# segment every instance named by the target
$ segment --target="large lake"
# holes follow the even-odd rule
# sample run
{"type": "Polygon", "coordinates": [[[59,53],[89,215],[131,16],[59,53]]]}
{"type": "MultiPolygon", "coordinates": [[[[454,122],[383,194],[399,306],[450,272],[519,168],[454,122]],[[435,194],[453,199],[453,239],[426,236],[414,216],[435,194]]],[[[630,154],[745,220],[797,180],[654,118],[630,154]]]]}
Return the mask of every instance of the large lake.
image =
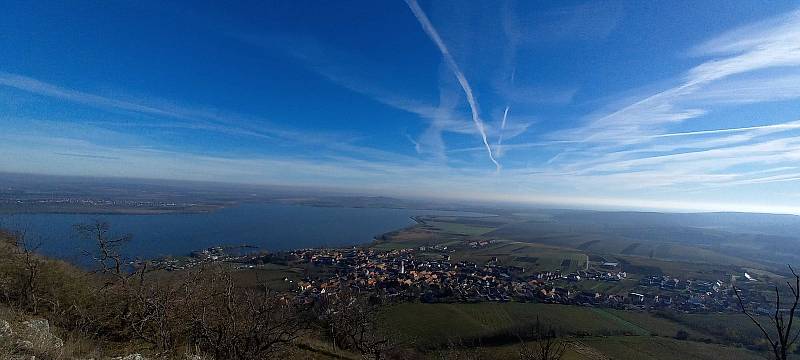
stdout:
{"type": "Polygon", "coordinates": [[[411,216],[429,214],[458,214],[464,216],[479,214],[425,210],[370,208],[344,208],[303,206],[272,204],[245,204],[208,213],[193,214],[138,215],[35,214],[0,215],[0,226],[18,230],[25,229],[29,237],[41,245],[39,252],[77,263],[87,263],[83,251],[91,248],[92,244],[80,239],[73,228],[73,224],[91,222],[95,219],[108,221],[114,234],[132,234],[134,239],[125,246],[125,255],[132,257],[151,258],[167,255],[185,255],[192,251],[218,245],[252,245],[268,251],[285,250],[308,247],[337,246],[368,243],[377,235],[413,224],[411,216]]]}

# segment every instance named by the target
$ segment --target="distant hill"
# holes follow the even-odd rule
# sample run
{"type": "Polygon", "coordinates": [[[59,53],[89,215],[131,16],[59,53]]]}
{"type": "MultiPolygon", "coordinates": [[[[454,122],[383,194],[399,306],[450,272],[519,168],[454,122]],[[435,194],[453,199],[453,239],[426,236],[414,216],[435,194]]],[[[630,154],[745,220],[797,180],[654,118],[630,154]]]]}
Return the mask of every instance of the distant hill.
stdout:
{"type": "Polygon", "coordinates": [[[743,265],[758,263],[778,267],[800,262],[800,216],[788,215],[734,213],[692,213],[688,214],[643,212],[615,212],[556,210],[546,210],[531,214],[519,215],[519,221],[508,223],[485,236],[573,248],[598,253],[645,256],[673,260],[743,265]]]}
{"type": "Polygon", "coordinates": [[[562,221],[585,224],[603,224],[611,226],[619,225],[656,226],[677,226],[703,228],[737,232],[756,233],[791,237],[800,236],[800,216],[781,214],[748,213],[726,212],[702,213],[679,213],[637,212],[564,211],[553,216],[562,221]]]}

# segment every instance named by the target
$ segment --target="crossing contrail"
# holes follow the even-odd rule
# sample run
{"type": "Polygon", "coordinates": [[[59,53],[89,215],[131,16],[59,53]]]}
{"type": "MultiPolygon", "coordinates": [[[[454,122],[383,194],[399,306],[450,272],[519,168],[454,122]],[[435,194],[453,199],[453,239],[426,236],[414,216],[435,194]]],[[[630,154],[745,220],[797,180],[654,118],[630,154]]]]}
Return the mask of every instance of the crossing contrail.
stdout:
{"type": "Polygon", "coordinates": [[[479,115],[478,105],[474,97],[472,89],[463,73],[460,69],[436,30],[425,13],[418,4],[416,0],[405,0],[407,4],[421,25],[423,29],[439,49],[446,63],[457,79],[467,98],[472,115],[472,119],[481,136],[489,157],[495,165],[498,172],[501,166],[495,158],[488,141],[484,125],[479,115]]]}
{"type": "Polygon", "coordinates": [[[505,129],[506,125],[507,116],[510,109],[510,106],[506,106],[503,116],[501,124],[501,127],[499,136],[498,145],[502,145],[504,129],[505,129]]]}

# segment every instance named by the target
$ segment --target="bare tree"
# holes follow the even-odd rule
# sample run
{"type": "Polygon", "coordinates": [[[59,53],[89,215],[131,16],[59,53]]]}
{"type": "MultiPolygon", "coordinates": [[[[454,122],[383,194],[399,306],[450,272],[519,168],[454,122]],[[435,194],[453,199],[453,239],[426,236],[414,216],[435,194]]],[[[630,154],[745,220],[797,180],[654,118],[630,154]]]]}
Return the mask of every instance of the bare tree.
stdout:
{"type": "Polygon", "coordinates": [[[17,246],[21,254],[22,262],[25,273],[22,286],[25,302],[31,309],[33,313],[38,313],[38,298],[36,292],[37,285],[41,272],[41,262],[35,255],[35,251],[39,248],[40,244],[32,245],[25,231],[19,232],[14,236],[17,240],[17,246]]]}
{"type": "Polygon", "coordinates": [[[9,233],[2,234],[5,242],[9,247],[9,258],[5,260],[7,264],[18,270],[12,272],[12,278],[4,280],[5,285],[3,291],[7,302],[11,302],[13,297],[19,306],[26,308],[34,313],[38,313],[40,297],[37,293],[41,275],[41,261],[35,254],[41,244],[33,244],[28,236],[26,231],[22,230],[9,233]]]}
{"type": "Polygon", "coordinates": [[[370,304],[369,300],[348,291],[342,291],[324,297],[317,311],[335,346],[361,353],[364,357],[378,360],[385,358],[386,354],[391,348],[391,344],[387,337],[382,334],[378,326],[376,305],[370,304]]]}
{"type": "Polygon", "coordinates": [[[74,225],[75,230],[86,240],[94,242],[96,248],[96,252],[90,252],[86,253],[99,265],[99,272],[112,275],[119,280],[126,280],[127,278],[122,254],[120,250],[123,244],[130,241],[132,236],[128,234],[121,236],[113,236],[110,232],[110,226],[108,222],[96,220],[91,223],[83,223],[74,225]]]}
{"type": "Polygon", "coordinates": [[[189,333],[189,316],[185,313],[192,304],[193,294],[191,289],[199,285],[193,281],[187,281],[179,285],[163,284],[156,282],[150,283],[145,286],[137,286],[137,291],[131,293],[132,300],[128,316],[128,325],[131,336],[146,341],[162,352],[169,352],[174,350],[176,345],[189,333]]]}
{"type": "Polygon", "coordinates": [[[204,349],[218,359],[236,359],[251,360],[269,358],[283,350],[300,336],[307,325],[301,318],[299,306],[289,298],[270,292],[266,287],[258,289],[243,289],[236,286],[228,269],[220,269],[209,278],[197,284],[208,292],[198,294],[197,300],[190,308],[192,328],[191,336],[200,349],[204,349]]]}
{"type": "Polygon", "coordinates": [[[106,333],[121,339],[127,339],[131,337],[138,337],[136,322],[141,320],[143,309],[154,310],[158,307],[149,306],[146,294],[153,294],[145,287],[144,278],[147,267],[143,266],[136,270],[127,266],[122,251],[122,246],[131,240],[132,236],[127,234],[119,236],[112,234],[110,224],[104,221],[96,220],[91,223],[75,224],[74,228],[80,237],[94,245],[94,250],[85,252],[97,265],[97,269],[94,273],[103,276],[104,285],[93,293],[95,310],[92,321],[106,333]],[[136,277],[140,278],[138,282],[130,281],[136,277]]]}
{"type": "Polygon", "coordinates": [[[533,341],[533,343],[527,342],[521,335],[520,337],[519,360],[558,360],[562,359],[567,348],[567,342],[557,336],[556,331],[550,326],[546,327],[542,325],[538,317],[532,329],[532,333],[527,337],[533,341]]]}
{"type": "Polygon", "coordinates": [[[800,277],[791,266],[788,266],[794,278],[793,281],[787,281],[786,283],[792,295],[788,304],[788,316],[782,306],[784,305],[781,299],[781,294],[779,286],[775,284],[775,297],[776,295],[775,311],[769,319],[775,333],[771,333],[756,317],[745,305],[740,293],[739,289],[734,286],[733,289],[736,296],[742,313],[746,315],[760,330],[770,345],[775,359],[780,360],[786,360],[793,344],[797,341],[800,334],[800,330],[793,330],[793,323],[800,298],[800,277]]]}
{"type": "Polygon", "coordinates": [[[484,353],[483,347],[478,343],[477,345],[471,344],[469,346],[465,345],[463,339],[459,338],[449,338],[445,348],[437,354],[437,359],[442,360],[481,360],[489,358],[484,353]]]}

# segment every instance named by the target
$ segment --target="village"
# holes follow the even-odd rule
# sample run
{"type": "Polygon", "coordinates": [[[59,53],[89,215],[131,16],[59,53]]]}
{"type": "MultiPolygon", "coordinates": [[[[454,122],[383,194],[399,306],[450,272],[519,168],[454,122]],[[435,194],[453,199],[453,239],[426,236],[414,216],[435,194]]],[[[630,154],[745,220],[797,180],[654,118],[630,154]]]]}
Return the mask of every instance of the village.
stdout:
{"type": "MultiPolygon", "coordinates": [[[[495,259],[481,265],[465,261],[451,262],[449,255],[441,255],[439,259],[421,259],[416,256],[417,249],[404,249],[382,252],[369,249],[356,248],[343,250],[327,249],[306,249],[291,252],[291,257],[297,261],[334,270],[328,278],[305,279],[298,285],[301,296],[312,297],[343,290],[371,293],[386,301],[457,302],[536,302],[642,310],[672,309],[685,312],[739,312],[740,308],[731,281],[718,280],[714,282],[691,279],[684,280],[664,275],[642,277],[637,283],[622,270],[590,269],[567,273],[556,271],[526,273],[521,267],[500,265],[495,259]],[[578,286],[584,281],[618,282],[623,281],[633,282],[633,290],[625,294],[588,291],[578,286]]],[[[759,312],[768,313],[775,310],[766,305],[764,296],[754,289],[754,279],[735,287],[746,304],[759,312]]]]}
{"type": "MultiPolygon", "coordinates": [[[[419,301],[424,303],[532,302],[600,307],[634,310],[649,310],[670,309],[689,313],[712,312],[740,312],[739,304],[734,292],[733,279],[711,281],[694,279],[681,279],[667,275],[631,276],[616,263],[605,263],[568,273],[557,270],[541,272],[526,272],[524,268],[502,264],[493,258],[481,265],[468,261],[452,261],[446,247],[435,246],[381,251],[368,248],[323,249],[303,249],[280,254],[233,254],[230,250],[236,248],[213,247],[193,252],[189,257],[154,260],[155,267],[169,271],[183,270],[206,264],[221,262],[231,263],[241,270],[254,269],[276,258],[292,264],[303,265],[320,271],[306,271],[306,277],[293,286],[301,298],[312,299],[339,291],[368,293],[385,302],[419,301]],[[583,284],[589,282],[626,283],[630,291],[613,291],[605,293],[588,289],[583,284]]],[[[762,293],[756,290],[756,280],[748,275],[736,288],[746,305],[757,312],[765,314],[775,312],[762,293]]]]}

